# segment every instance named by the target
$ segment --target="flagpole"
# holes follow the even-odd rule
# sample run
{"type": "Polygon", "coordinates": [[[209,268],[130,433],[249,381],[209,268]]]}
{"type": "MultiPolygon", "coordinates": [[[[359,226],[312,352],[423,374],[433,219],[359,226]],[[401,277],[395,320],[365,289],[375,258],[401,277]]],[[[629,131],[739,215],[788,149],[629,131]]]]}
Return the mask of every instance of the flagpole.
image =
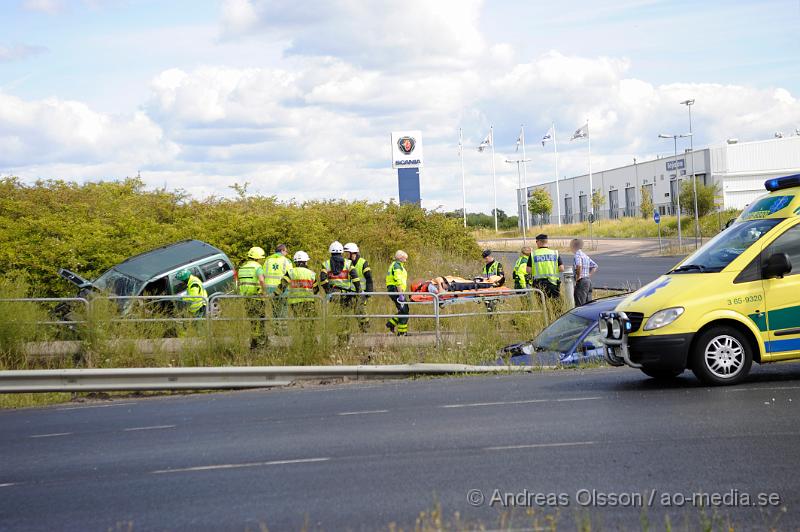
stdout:
{"type": "Polygon", "coordinates": [[[587,127],[588,155],[589,177],[590,198],[589,207],[589,211],[590,215],[594,216],[594,209],[593,200],[594,196],[593,183],[592,173],[591,154],[591,137],[589,125],[589,120],[588,117],[586,121],[587,127]]]}
{"type": "Polygon", "coordinates": [[[523,170],[524,199],[524,205],[523,209],[524,213],[523,228],[525,230],[529,224],[528,201],[528,189],[527,172],[526,153],[525,146],[524,123],[521,127],[521,140],[522,148],[523,170]]]}
{"type": "Polygon", "coordinates": [[[561,202],[559,186],[559,164],[557,144],[557,139],[556,130],[554,121],[552,125],[553,136],[553,140],[555,160],[555,180],[557,203],[557,207],[558,225],[560,226],[562,222],[561,209],[561,202]]]}
{"type": "Polygon", "coordinates": [[[494,194],[494,220],[496,233],[499,232],[498,222],[497,205],[497,186],[496,179],[495,156],[495,152],[493,132],[493,126],[490,126],[490,143],[491,147],[492,167],[493,180],[494,194]]]}
{"type": "Polygon", "coordinates": [[[463,135],[462,128],[459,128],[459,142],[460,162],[461,168],[462,186],[463,224],[466,229],[467,226],[466,198],[465,175],[463,155],[463,135]]]}

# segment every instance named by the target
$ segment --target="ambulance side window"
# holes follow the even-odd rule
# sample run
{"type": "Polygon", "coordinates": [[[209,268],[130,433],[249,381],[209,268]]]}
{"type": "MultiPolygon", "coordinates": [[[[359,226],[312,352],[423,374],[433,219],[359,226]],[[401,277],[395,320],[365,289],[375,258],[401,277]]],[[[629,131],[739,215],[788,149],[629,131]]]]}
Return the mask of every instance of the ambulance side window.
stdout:
{"type": "Polygon", "coordinates": [[[788,275],[795,275],[800,274],[800,226],[795,225],[780,236],[762,252],[762,260],[766,260],[770,256],[776,253],[786,253],[789,257],[792,267],[792,271],[788,275]]]}

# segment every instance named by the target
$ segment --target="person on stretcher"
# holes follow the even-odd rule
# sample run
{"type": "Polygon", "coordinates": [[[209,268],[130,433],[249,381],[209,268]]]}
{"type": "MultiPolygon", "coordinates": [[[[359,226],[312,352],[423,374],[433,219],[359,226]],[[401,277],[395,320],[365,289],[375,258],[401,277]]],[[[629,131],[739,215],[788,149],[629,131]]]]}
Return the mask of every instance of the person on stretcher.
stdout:
{"type": "Polygon", "coordinates": [[[424,292],[440,295],[447,292],[458,292],[470,290],[489,289],[499,287],[502,281],[502,276],[490,276],[486,278],[480,277],[473,279],[468,279],[456,276],[441,276],[426,280],[416,280],[412,283],[411,288],[413,292],[424,292]]]}

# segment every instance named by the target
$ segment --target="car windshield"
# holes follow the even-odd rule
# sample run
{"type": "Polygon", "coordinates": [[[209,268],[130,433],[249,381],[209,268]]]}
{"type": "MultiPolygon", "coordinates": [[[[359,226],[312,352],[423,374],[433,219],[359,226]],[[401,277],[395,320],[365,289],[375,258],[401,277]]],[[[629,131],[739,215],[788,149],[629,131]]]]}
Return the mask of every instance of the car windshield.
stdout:
{"type": "Polygon", "coordinates": [[[572,312],[569,312],[559,318],[546,328],[534,339],[533,344],[534,348],[538,351],[552,351],[560,353],[564,353],[568,351],[587,327],[593,323],[590,319],[582,317],[572,312]]]}
{"type": "Polygon", "coordinates": [[[700,273],[719,272],[783,220],[779,219],[758,219],[737,223],[720,233],[684,261],[680,266],[668,273],[674,274],[683,273],[700,273]]]}
{"type": "Polygon", "coordinates": [[[121,273],[112,268],[92,283],[97,289],[111,293],[118,296],[130,296],[138,294],[143,282],[121,273]]]}

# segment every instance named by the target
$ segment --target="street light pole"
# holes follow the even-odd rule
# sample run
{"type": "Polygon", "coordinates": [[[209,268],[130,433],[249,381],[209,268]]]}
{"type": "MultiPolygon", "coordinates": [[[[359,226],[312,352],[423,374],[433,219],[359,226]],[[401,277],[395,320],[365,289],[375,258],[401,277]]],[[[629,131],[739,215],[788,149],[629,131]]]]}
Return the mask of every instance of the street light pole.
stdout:
{"type": "Polygon", "coordinates": [[[518,205],[519,215],[522,219],[523,244],[527,246],[527,203],[528,199],[527,194],[527,182],[524,191],[522,185],[522,174],[520,166],[521,164],[532,161],[523,157],[523,158],[521,159],[505,159],[505,163],[515,164],[517,165],[518,177],[518,191],[522,190],[523,191],[524,201],[523,205],[518,205]]]}
{"type": "Polygon", "coordinates": [[[682,250],[682,238],[681,217],[680,194],[680,175],[678,166],[677,145],[677,139],[680,138],[691,137],[691,133],[687,134],[660,134],[659,138],[669,139],[670,137],[674,142],[674,161],[676,181],[677,209],[677,215],[679,250],[682,250]]]}
{"type": "Polygon", "coordinates": [[[693,135],[691,106],[695,103],[695,99],[688,99],[680,103],[687,106],[689,115],[689,128],[691,167],[691,171],[694,197],[695,231],[695,248],[699,248],[699,240],[700,234],[697,190],[696,175],[694,169],[693,135]]]}

